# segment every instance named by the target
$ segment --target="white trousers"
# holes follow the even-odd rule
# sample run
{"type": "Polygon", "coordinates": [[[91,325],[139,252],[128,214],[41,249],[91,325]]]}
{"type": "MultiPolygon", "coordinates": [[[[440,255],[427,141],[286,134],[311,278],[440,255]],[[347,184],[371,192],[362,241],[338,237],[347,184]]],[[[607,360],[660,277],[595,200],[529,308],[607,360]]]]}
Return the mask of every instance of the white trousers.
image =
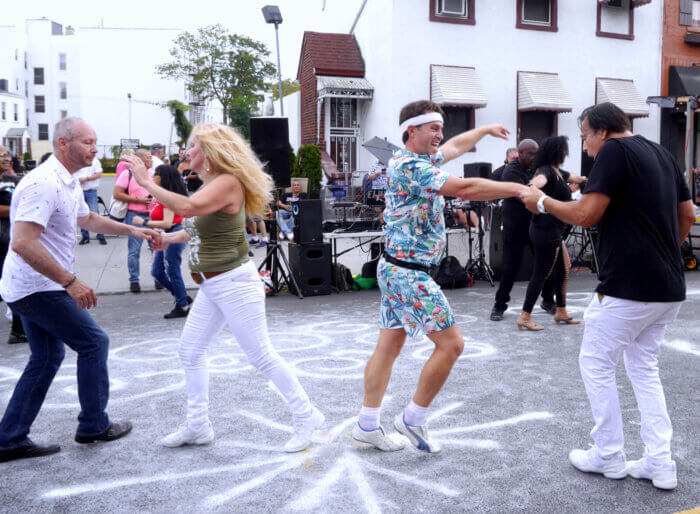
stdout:
{"type": "Polygon", "coordinates": [[[671,460],[671,448],[672,428],[659,375],[658,357],[666,326],[676,318],[681,303],[640,302],[604,296],[601,300],[597,292],[584,314],[585,330],[579,357],[580,369],[592,410],[595,426],[591,434],[601,457],[608,457],[623,450],[624,444],[622,419],[617,390],[615,373],[620,357],[624,356],[625,368],[633,387],[641,417],[641,436],[645,446],[645,453],[652,461],[661,463],[671,460]]]}
{"type": "Polygon", "coordinates": [[[264,288],[253,262],[249,262],[235,269],[204,281],[191,307],[182,333],[179,355],[185,371],[187,396],[187,420],[189,427],[197,429],[208,422],[209,389],[209,376],[206,359],[209,346],[214,338],[226,323],[245,353],[250,364],[265,374],[284,396],[294,417],[301,418],[309,415],[311,408],[309,398],[291,369],[270,344],[266,321],[264,288]]]}

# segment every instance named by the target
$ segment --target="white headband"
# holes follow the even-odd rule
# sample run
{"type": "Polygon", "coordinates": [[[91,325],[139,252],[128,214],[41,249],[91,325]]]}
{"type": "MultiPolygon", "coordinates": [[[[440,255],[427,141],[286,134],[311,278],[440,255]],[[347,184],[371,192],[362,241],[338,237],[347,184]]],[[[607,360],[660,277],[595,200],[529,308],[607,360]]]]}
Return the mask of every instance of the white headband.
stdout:
{"type": "Polygon", "coordinates": [[[437,112],[431,112],[423,114],[411,118],[407,120],[400,124],[400,129],[402,134],[407,131],[409,126],[418,126],[426,123],[438,121],[444,124],[443,118],[441,114],[437,112]]]}

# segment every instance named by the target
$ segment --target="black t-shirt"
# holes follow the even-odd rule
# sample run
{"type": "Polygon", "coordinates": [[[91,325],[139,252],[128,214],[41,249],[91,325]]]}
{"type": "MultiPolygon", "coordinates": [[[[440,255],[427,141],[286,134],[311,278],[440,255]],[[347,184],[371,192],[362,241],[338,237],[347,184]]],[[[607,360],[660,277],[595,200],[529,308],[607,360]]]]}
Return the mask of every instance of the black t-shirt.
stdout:
{"type": "Polygon", "coordinates": [[[491,179],[497,181],[502,181],[503,179],[503,175],[506,165],[507,164],[504,164],[492,172],[491,179]]]}
{"type": "MultiPolygon", "coordinates": [[[[503,228],[504,232],[512,233],[517,232],[521,233],[523,237],[527,237],[529,227],[532,215],[527,209],[519,198],[507,198],[503,200],[503,228]]],[[[520,165],[518,157],[505,166],[503,171],[501,180],[505,182],[514,182],[527,185],[532,178],[532,171],[525,169],[520,165]]]]}
{"type": "MultiPolygon", "coordinates": [[[[535,176],[542,175],[547,179],[547,184],[541,189],[545,194],[550,197],[557,200],[567,202],[572,200],[571,191],[567,182],[570,174],[562,169],[559,174],[554,168],[548,166],[542,166],[536,171],[535,176]]],[[[557,218],[549,214],[538,214],[533,216],[532,221],[533,228],[537,230],[541,236],[546,234],[552,241],[560,239],[565,228],[566,224],[557,218]]]]}
{"type": "MultiPolygon", "coordinates": [[[[20,180],[20,178],[15,176],[5,174],[0,177],[0,205],[5,206],[9,206],[11,203],[11,199],[17,184],[20,180]]],[[[6,217],[0,218],[0,237],[5,238],[9,238],[10,228],[10,217],[6,217]]]]}
{"type": "Polygon", "coordinates": [[[289,205],[291,201],[292,202],[299,200],[306,200],[307,198],[307,194],[303,192],[296,196],[296,199],[294,194],[290,192],[291,193],[285,193],[282,199],[282,203],[289,205]]]}
{"type": "Polygon", "coordinates": [[[661,146],[640,136],[610,139],[599,150],[588,180],[586,194],[597,192],[608,196],[611,200],[599,224],[599,243],[598,254],[600,283],[596,289],[599,293],[615,297],[644,302],[672,302],[685,300],[685,284],[680,249],[678,218],[679,203],[690,200],[690,193],[680,170],[672,155],[661,146]]]}

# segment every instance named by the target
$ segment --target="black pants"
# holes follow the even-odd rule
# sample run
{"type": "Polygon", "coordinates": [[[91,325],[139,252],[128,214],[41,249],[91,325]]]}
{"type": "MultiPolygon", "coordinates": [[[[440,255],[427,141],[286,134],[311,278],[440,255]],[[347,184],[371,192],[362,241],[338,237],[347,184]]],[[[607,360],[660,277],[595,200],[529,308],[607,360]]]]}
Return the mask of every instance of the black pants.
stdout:
{"type": "MultiPolygon", "coordinates": [[[[503,263],[501,276],[499,286],[495,298],[495,303],[494,307],[498,310],[503,311],[507,309],[510,296],[516,277],[520,269],[526,247],[534,248],[526,229],[518,231],[506,230],[504,227],[503,238],[503,263]]],[[[554,303],[554,290],[551,280],[546,280],[542,292],[543,302],[554,303]]]]}
{"type": "Polygon", "coordinates": [[[554,241],[550,240],[539,241],[538,238],[533,238],[534,250],[534,259],[533,272],[527,288],[525,300],[523,306],[523,311],[531,313],[538,297],[543,288],[546,279],[550,278],[556,297],[556,306],[562,308],[566,306],[565,291],[565,285],[568,277],[563,255],[564,247],[561,239],[554,241]]]}

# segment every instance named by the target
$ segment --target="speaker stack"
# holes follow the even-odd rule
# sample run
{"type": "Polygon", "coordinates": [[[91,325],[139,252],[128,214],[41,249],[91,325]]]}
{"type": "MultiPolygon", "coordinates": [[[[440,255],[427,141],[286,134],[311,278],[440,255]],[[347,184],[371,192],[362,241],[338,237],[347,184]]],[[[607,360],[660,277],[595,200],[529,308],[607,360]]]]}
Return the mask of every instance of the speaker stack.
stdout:
{"type": "Polygon", "coordinates": [[[279,188],[291,186],[291,175],[289,157],[289,142],[288,119],[279,117],[251,117],[250,122],[251,146],[274,180],[275,186],[279,188]]]}
{"type": "Polygon", "coordinates": [[[331,244],[323,242],[321,200],[299,200],[292,205],[292,212],[294,216],[294,242],[288,245],[290,269],[304,296],[325,295],[332,292],[331,265],[331,244]]]}

